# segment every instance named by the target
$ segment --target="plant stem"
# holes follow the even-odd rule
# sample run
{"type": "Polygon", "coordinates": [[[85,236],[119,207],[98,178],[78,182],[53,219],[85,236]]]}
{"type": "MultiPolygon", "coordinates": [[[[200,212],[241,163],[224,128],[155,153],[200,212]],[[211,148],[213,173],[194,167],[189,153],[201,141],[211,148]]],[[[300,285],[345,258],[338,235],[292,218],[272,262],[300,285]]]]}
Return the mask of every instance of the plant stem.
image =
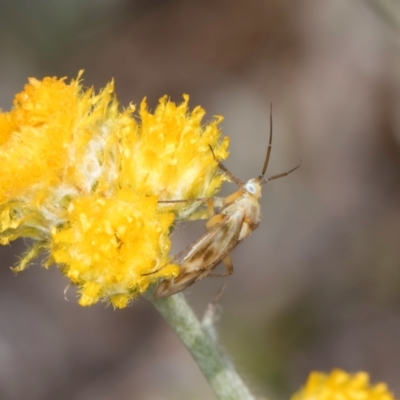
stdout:
{"type": "Polygon", "coordinates": [[[256,400],[237,373],[226,354],[225,350],[217,342],[216,336],[214,332],[211,315],[214,312],[210,310],[202,325],[186,301],[183,294],[179,294],[160,300],[155,300],[149,290],[145,296],[156,308],[173,329],[187,348],[203,373],[219,400],[256,400]]]}

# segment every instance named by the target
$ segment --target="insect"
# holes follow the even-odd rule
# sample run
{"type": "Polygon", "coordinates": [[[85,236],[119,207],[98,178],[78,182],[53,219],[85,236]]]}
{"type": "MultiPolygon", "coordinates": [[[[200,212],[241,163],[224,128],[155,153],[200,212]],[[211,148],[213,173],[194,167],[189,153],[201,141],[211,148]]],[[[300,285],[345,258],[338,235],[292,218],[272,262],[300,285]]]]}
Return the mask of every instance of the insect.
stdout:
{"type": "MultiPolygon", "coordinates": [[[[215,156],[213,150],[210,146],[214,158],[218,165],[229,177],[234,182],[239,186],[239,190],[224,198],[194,199],[207,202],[210,218],[206,225],[207,232],[196,241],[169,262],[173,262],[181,258],[179,275],[175,278],[170,280],[163,280],[155,290],[154,297],[158,299],[172,295],[182,291],[194,283],[207,276],[212,277],[222,277],[231,275],[233,271],[233,266],[230,254],[233,249],[259,226],[261,218],[261,206],[259,202],[261,195],[262,186],[268,182],[288,175],[300,167],[301,162],[295,167],[286,172],[264,178],[269,163],[272,146],[272,105],[271,103],[269,141],[261,174],[256,178],[251,179],[244,183],[230,172],[215,156]],[[226,273],[222,274],[211,273],[221,262],[226,266],[226,273]],[[213,213],[216,208],[217,214],[213,213]]],[[[178,200],[173,202],[180,202],[192,200],[178,200]]]]}

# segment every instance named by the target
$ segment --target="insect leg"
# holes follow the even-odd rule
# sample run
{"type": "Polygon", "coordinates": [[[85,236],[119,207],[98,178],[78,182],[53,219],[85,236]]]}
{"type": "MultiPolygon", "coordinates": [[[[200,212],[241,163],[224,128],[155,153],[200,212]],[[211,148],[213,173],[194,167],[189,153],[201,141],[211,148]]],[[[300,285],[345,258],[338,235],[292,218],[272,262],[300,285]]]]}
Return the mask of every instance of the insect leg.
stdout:
{"type": "Polygon", "coordinates": [[[201,212],[201,214],[196,214],[196,218],[192,218],[195,219],[205,219],[209,218],[209,208],[210,208],[209,204],[210,200],[212,205],[212,198],[208,197],[203,197],[205,198],[194,198],[190,199],[174,200],[159,200],[158,203],[162,205],[185,203],[193,203],[191,204],[198,202],[198,206],[197,204],[196,207],[202,207],[202,204],[207,203],[208,211],[206,215],[203,215],[206,213],[201,212]]]}
{"type": "Polygon", "coordinates": [[[212,227],[217,224],[219,224],[225,221],[226,219],[226,215],[222,214],[216,214],[208,220],[206,224],[206,228],[208,229],[212,227]]]}
{"type": "Polygon", "coordinates": [[[207,201],[208,215],[209,219],[206,224],[206,229],[209,229],[215,225],[220,223],[224,221],[225,219],[224,215],[219,214],[215,214],[214,206],[214,202],[212,198],[211,198],[207,201]]]}
{"type": "Polygon", "coordinates": [[[213,217],[215,213],[214,212],[214,203],[212,198],[210,198],[207,200],[207,204],[208,214],[209,218],[213,217]]]}
{"type": "Polygon", "coordinates": [[[226,269],[226,273],[222,274],[208,274],[209,277],[226,277],[232,275],[234,271],[232,260],[229,254],[228,255],[224,257],[222,261],[226,269]]]}
{"type": "Polygon", "coordinates": [[[198,201],[200,202],[204,202],[210,200],[210,198],[195,198],[193,199],[174,200],[159,200],[158,203],[177,203],[194,202],[198,201]]]}

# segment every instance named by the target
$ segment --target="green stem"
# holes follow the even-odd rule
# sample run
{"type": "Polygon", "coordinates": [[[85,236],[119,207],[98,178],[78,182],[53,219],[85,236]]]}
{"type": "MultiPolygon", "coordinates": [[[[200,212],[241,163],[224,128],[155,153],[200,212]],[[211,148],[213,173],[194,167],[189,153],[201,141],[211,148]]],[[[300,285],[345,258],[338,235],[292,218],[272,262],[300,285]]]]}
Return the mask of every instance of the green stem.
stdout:
{"type": "Polygon", "coordinates": [[[187,348],[203,373],[219,400],[256,400],[237,373],[222,347],[217,342],[212,322],[213,309],[207,314],[202,325],[191,308],[187,303],[183,294],[178,294],[162,300],[155,300],[149,290],[145,296],[156,308],[173,329],[187,348]]]}

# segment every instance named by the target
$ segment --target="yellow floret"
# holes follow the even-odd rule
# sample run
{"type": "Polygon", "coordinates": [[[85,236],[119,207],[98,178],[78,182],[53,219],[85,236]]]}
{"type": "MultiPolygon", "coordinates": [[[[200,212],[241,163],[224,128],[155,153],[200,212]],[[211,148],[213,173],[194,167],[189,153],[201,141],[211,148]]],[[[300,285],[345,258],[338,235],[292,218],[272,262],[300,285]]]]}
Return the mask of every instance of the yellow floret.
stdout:
{"type": "Polygon", "coordinates": [[[386,384],[380,383],[372,386],[369,382],[369,377],[367,373],[361,372],[351,375],[340,369],[335,369],[328,375],[317,372],[311,373],[304,387],[298,392],[291,397],[291,400],[364,400],[395,400],[394,396],[388,389],[386,384]]]}

